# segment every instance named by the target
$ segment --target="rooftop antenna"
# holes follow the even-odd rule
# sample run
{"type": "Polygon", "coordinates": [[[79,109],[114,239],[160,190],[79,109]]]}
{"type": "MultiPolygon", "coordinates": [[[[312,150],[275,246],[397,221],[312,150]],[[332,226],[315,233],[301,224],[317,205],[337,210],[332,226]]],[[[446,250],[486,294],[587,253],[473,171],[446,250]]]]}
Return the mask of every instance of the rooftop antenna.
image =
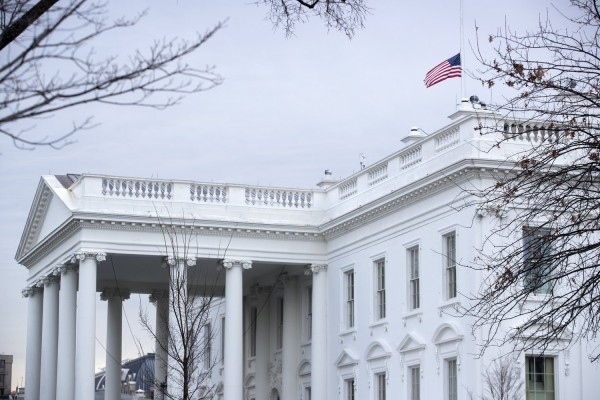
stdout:
{"type": "Polygon", "coordinates": [[[364,169],[366,165],[365,166],[366,155],[365,157],[364,153],[360,153],[360,168],[361,170],[364,169]]]}

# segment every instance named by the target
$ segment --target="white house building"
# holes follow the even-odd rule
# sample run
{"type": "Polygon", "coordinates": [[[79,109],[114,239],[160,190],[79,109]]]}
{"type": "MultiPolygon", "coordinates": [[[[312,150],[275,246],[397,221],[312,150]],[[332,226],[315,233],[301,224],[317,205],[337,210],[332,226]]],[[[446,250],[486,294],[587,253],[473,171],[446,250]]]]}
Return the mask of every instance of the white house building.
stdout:
{"type": "MultiPolygon", "coordinates": [[[[210,348],[217,364],[206,378],[215,386],[215,397],[229,400],[256,399],[348,400],[423,399],[464,400],[484,393],[483,373],[498,353],[477,357],[477,336],[472,333],[469,318],[457,316],[455,310],[465,301],[461,294],[476,292],[482,278],[478,272],[458,266],[474,257],[495,217],[470,208],[452,207],[468,195],[462,188],[467,183],[486,184],[492,170],[501,169],[508,155],[537,139],[523,136],[500,148],[492,148],[496,140],[480,135],[476,129],[481,119],[498,117],[478,106],[463,100],[448,126],[426,136],[413,129],[400,150],[337,183],[327,174],[317,188],[303,190],[242,185],[84,175],[42,176],[16,257],[30,272],[24,294],[29,300],[26,376],[28,400],[93,400],[96,305],[100,296],[108,302],[106,399],[120,399],[121,301],[131,293],[148,293],[155,299],[158,312],[168,309],[169,270],[174,268],[203,277],[221,297],[213,303],[210,348]],[[164,233],[168,227],[196,238],[183,254],[169,254],[164,233]]],[[[595,399],[600,391],[599,369],[586,358],[586,343],[576,342],[569,347],[515,355],[525,399],[595,399]]],[[[157,347],[156,382],[169,382],[165,352],[157,347]]],[[[157,322],[157,336],[164,337],[168,325],[157,322]]]]}

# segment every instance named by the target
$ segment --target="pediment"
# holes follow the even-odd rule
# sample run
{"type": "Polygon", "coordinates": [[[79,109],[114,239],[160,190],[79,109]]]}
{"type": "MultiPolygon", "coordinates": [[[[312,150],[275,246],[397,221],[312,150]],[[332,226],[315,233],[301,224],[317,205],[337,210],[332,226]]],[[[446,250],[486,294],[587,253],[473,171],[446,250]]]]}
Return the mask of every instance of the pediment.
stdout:
{"type": "Polygon", "coordinates": [[[61,197],[57,194],[56,190],[66,190],[62,185],[54,176],[49,177],[42,177],[38,186],[23,233],[22,234],[15,258],[19,261],[32,249],[70,218],[72,214],[70,210],[61,197]]]}
{"type": "Polygon", "coordinates": [[[527,326],[519,326],[513,329],[513,336],[525,340],[530,339],[534,340],[540,338],[552,338],[559,341],[570,341],[572,338],[572,331],[567,328],[562,329],[555,325],[550,323],[546,324],[538,323],[527,326]]]}
{"type": "Polygon", "coordinates": [[[454,324],[450,323],[444,323],[437,328],[433,336],[432,342],[437,345],[449,342],[458,341],[462,340],[463,336],[458,328],[454,324]]]}
{"type": "Polygon", "coordinates": [[[399,345],[397,349],[399,353],[404,353],[415,350],[420,350],[425,348],[425,342],[415,333],[408,333],[403,339],[399,345]]]}
{"type": "Polygon", "coordinates": [[[391,352],[389,347],[386,342],[380,341],[376,341],[371,343],[367,349],[365,358],[370,361],[383,358],[387,358],[391,356],[391,352]]]}
{"type": "Polygon", "coordinates": [[[357,356],[350,350],[346,349],[344,349],[340,354],[336,360],[335,364],[337,367],[341,367],[350,366],[358,364],[359,360],[357,356]]]}
{"type": "Polygon", "coordinates": [[[302,360],[299,365],[298,371],[298,375],[301,376],[306,376],[311,374],[311,366],[310,362],[306,360],[302,360]]]}

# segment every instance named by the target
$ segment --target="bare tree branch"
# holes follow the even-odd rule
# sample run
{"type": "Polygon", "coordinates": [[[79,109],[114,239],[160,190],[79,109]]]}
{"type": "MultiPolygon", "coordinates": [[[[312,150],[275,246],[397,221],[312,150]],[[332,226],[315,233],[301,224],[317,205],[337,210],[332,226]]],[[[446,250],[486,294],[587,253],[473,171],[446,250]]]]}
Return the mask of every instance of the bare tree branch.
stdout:
{"type": "MultiPolygon", "coordinates": [[[[571,29],[555,29],[548,18],[539,22],[536,30],[518,35],[507,26],[489,39],[496,52],[490,60],[477,48],[478,57],[485,69],[478,72],[481,83],[486,86],[501,85],[511,92],[496,108],[502,123],[481,123],[480,133],[495,139],[495,147],[516,148],[515,143],[527,144],[526,149],[517,153],[490,177],[492,185],[481,189],[469,189],[478,207],[492,217],[491,229],[472,267],[482,271],[486,277],[479,291],[471,296],[471,306],[464,311],[475,318],[474,330],[481,330],[487,336],[482,348],[510,343],[520,350],[544,351],[550,348],[563,348],[580,339],[595,340],[600,328],[600,155],[599,123],[600,87],[600,15],[594,0],[571,0],[571,8],[561,14],[571,29]]],[[[592,348],[589,355],[594,361],[600,358],[599,348],[592,348]]]]}

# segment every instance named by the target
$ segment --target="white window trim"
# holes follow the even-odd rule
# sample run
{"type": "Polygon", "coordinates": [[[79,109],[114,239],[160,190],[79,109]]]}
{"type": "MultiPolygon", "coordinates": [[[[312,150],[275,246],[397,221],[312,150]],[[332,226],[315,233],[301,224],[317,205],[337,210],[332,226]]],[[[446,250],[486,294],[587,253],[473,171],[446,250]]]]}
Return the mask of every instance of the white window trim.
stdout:
{"type": "Polygon", "coordinates": [[[351,329],[347,327],[346,300],[346,294],[347,290],[346,281],[346,274],[350,271],[354,271],[354,281],[356,286],[357,271],[354,264],[350,264],[340,269],[340,283],[341,281],[340,290],[340,321],[339,325],[340,335],[344,335],[357,332],[357,323],[356,312],[357,308],[356,297],[356,289],[354,292],[354,325],[351,329]]]}
{"type": "MultiPolygon", "coordinates": [[[[387,326],[387,321],[388,309],[387,304],[388,298],[388,294],[386,291],[386,318],[377,318],[378,313],[377,286],[378,285],[377,278],[377,266],[376,262],[383,259],[386,267],[388,264],[387,252],[381,252],[370,256],[371,266],[371,272],[370,277],[371,281],[370,308],[370,322],[369,326],[372,328],[381,325],[387,326]]],[[[386,275],[386,280],[390,280],[388,278],[386,275]]],[[[387,268],[385,272],[387,276],[387,268]]]]}

